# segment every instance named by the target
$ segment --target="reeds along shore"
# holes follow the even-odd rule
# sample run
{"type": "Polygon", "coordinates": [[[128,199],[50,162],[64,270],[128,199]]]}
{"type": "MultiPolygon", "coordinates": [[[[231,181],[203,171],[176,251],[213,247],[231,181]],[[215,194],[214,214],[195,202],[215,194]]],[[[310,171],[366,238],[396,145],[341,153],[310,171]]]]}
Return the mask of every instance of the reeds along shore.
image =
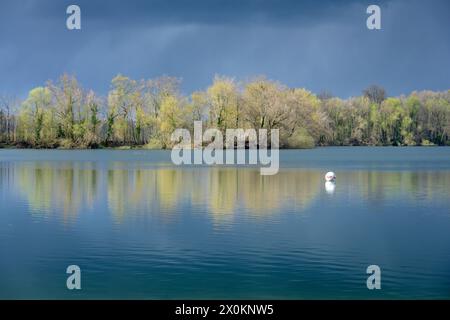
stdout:
{"type": "Polygon", "coordinates": [[[357,145],[409,146],[414,145],[449,145],[450,119],[450,90],[439,92],[427,91],[413,92],[407,96],[388,97],[382,87],[373,85],[364,90],[360,96],[343,99],[324,93],[315,94],[303,88],[290,88],[278,82],[259,77],[247,82],[238,82],[231,78],[216,76],[207,90],[195,92],[188,96],[182,94],[179,89],[180,79],[168,77],[137,81],[119,74],[111,81],[111,88],[105,98],[90,90],[83,89],[75,77],[65,74],[55,82],[49,81],[43,86],[32,89],[23,101],[4,95],[0,96],[0,146],[43,148],[63,148],[138,147],[161,149],[170,148],[173,143],[169,137],[176,128],[186,128],[193,131],[194,121],[203,121],[203,128],[216,128],[223,131],[233,128],[280,129],[280,148],[308,148],[316,146],[357,145]]]}

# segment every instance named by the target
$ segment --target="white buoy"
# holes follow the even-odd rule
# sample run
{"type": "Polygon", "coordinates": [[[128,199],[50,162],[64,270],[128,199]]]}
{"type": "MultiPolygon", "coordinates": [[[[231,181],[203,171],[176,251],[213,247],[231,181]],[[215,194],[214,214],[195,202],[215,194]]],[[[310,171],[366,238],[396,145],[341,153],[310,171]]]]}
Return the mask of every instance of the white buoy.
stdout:
{"type": "Polygon", "coordinates": [[[336,180],[336,176],[334,172],[327,172],[325,176],[325,180],[328,181],[334,181],[336,180]]]}

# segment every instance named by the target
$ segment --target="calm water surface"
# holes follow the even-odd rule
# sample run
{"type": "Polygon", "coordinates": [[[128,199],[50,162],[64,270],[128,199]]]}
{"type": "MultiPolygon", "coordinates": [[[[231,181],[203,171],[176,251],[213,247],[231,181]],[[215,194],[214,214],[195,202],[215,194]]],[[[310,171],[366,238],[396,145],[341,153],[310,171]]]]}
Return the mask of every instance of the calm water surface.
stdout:
{"type": "Polygon", "coordinates": [[[196,166],[178,167],[171,164],[169,151],[80,151],[0,150],[0,298],[291,298],[450,298],[450,148],[366,148],[352,147],[280,152],[281,168],[276,176],[261,176],[256,167],[196,166]],[[82,291],[66,290],[66,267],[72,264],[79,265],[82,271],[82,291]],[[382,271],[382,290],[370,291],[366,288],[366,267],[372,264],[379,265],[382,271]],[[325,185],[323,177],[328,170],[336,171],[338,178],[335,187],[325,185]]]}

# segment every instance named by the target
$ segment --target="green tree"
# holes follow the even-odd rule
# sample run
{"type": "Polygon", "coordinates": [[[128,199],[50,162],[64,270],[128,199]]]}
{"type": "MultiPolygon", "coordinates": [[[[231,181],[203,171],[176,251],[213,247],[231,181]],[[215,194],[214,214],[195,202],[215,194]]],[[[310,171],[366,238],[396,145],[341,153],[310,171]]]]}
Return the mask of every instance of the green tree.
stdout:
{"type": "Polygon", "coordinates": [[[44,87],[38,87],[30,90],[28,97],[23,104],[19,116],[19,136],[22,140],[35,146],[43,144],[49,143],[48,139],[53,138],[51,132],[51,126],[44,126],[44,118],[49,118],[50,114],[51,95],[49,89],[44,87]],[[47,139],[43,139],[44,136],[47,139]]]}

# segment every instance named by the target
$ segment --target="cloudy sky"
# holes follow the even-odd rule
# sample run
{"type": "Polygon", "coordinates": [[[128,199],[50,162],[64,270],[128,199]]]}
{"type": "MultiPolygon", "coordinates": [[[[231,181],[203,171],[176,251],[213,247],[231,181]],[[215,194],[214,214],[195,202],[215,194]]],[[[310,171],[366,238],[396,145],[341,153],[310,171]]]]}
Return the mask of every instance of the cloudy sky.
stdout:
{"type": "Polygon", "coordinates": [[[444,0],[339,1],[259,0],[129,0],[125,1],[115,0],[104,1],[92,0],[0,0],[0,92],[23,96],[30,89],[65,72],[76,75],[83,86],[104,94],[108,91],[112,77],[119,73],[138,79],[167,75],[181,77],[183,81],[182,89],[185,93],[206,88],[216,74],[232,76],[242,81],[260,74],[294,87],[305,87],[315,92],[326,90],[342,97],[357,95],[368,85],[374,83],[384,86],[391,96],[423,89],[441,90],[450,89],[450,1],[444,0]],[[382,11],[382,30],[374,31],[366,29],[366,7],[371,4],[379,4],[382,11]],[[66,28],[66,7],[74,3],[81,7],[82,30],[70,31],[66,28]]]}

